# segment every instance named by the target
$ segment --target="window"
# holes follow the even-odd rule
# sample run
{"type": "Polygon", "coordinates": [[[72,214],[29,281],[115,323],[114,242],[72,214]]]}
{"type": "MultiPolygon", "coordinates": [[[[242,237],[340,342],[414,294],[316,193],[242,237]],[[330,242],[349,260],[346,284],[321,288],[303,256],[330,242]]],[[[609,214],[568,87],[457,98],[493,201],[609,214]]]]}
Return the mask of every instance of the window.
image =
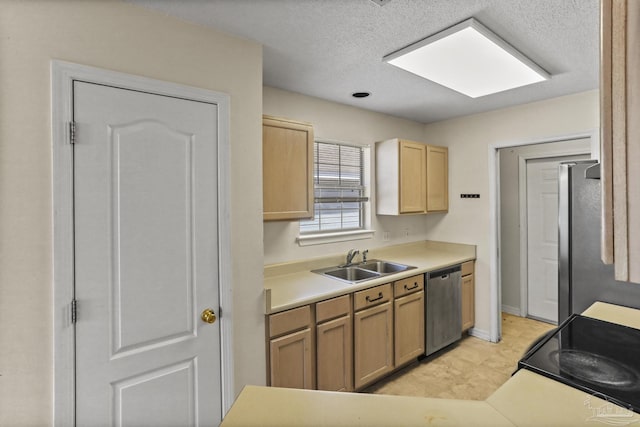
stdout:
{"type": "Polygon", "coordinates": [[[316,141],[314,145],[314,170],[315,212],[314,219],[300,221],[300,231],[301,235],[361,230],[365,228],[365,204],[368,200],[364,183],[364,151],[363,147],[339,143],[316,141]]]}

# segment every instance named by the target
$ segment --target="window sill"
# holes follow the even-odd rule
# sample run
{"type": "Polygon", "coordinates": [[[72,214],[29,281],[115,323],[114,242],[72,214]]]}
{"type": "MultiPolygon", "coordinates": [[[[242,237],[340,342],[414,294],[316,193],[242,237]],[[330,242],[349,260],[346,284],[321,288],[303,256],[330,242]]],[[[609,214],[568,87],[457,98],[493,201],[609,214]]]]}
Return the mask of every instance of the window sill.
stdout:
{"type": "Polygon", "coordinates": [[[369,239],[373,237],[375,230],[357,230],[353,231],[349,231],[330,233],[314,234],[302,235],[298,236],[297,241],[299,246],[307,246],[348,241],[355,240],[369,239]]]}

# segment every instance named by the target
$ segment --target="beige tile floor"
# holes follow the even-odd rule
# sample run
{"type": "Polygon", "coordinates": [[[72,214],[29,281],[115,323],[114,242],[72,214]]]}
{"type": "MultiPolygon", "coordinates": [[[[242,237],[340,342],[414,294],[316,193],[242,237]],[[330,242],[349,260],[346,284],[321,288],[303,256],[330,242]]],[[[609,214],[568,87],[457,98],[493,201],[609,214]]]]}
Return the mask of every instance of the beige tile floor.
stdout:
{"type": "Polygon", "coordinates": [[[550,324],[502,313],[502,340],[498,343],[491,343],[465,334],[462,340],[446,349],[423,360],[409,365],[391,376],[371,386],[364,391],[369,393],[474,400],[484,400],[506,381],[516,369],[518,361],[531,343],[538,337],[555,326],[550,324]]]}

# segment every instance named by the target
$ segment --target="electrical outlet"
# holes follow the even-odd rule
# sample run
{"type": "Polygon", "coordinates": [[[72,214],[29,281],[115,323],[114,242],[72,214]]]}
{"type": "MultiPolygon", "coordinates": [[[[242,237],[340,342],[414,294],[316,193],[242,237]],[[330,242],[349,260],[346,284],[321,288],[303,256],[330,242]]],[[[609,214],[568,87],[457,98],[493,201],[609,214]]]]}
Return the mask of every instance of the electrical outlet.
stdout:
{"type": "Polygon", "coordinates": [[[389,241],[390,239],[390,232],[388,231],[384,231],[383,234],[383,241],[389,241]]]}
{"type": "Polygon", "coordinates": [[[404,228],[403,232],[403,236],[405,237],[409,237],[410,235],[410,233],[409,228],[404,228]]]}

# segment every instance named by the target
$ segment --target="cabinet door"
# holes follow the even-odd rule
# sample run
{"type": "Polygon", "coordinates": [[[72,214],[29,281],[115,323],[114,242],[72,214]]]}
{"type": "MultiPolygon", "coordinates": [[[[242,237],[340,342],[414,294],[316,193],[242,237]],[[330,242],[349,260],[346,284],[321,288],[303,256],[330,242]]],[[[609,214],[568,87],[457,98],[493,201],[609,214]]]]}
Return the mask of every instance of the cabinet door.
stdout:
{"type": "Polygon", "coordinates": [[[354,364],[355,388],[358,389],[374,381],[393,369],[393,307],[390,300],[383,304],[357,312],[354,316],[354,364]]]}
{"type": "Polygon", "coordinates": [[[461,282],[461,300],[462,330],[464,331],[474,326],[475,315],[474,302],[474,274],[468,274],[470,275],[463,276],[461,282]]]}
{"type": "Polygon", "coordinates": [[[425,338],[424,327],[425,323],[424,314],[424,292],[420,291],[394,300],[395,331],[395,366],[400,366],[425,353],[425,338]]]}
{"type": "Polygon", "coordinates": [[[448,150],[446,147],[426,146],[427,153],[426,157],[427,167],[427,178],[426,176],[427,189],[426,193],[427,203],[426,208],[427,212],[439,212],[448,210],[448,150]]]}
{"type": "Polygon", "coordinates": [[[312,337],[311,330],[308,328],[294,333],[270,340],[270,379],[271,386],[306,389],[313,389],[312,345],[311,344],[312,337]]]}
{"type": "Polygon", "coordinates": [[[279,220],[309,218],[313,217],[314,196],[313,183],[313,147],[314,139],[312,126],[308,124],[265,116],[263,120],[263,196],[264,220],[279,220]]]}
{"type": "Polygon", "coordinates": [[[427,169],[426,164],[426,145],[407,141],[400,141],[400,168],[399,172],[400,176],[400,180],[399,184],[400,190],[400,213],[422,213],[426,212],[426,173],[427,169]]]}
{"type": "Polygon", "coordinates": [[[351,322],[351,316],[345,316],[334,320],[323,323],[317,326],[317,387],[320,390],[337,391],[353,391],[353,385],[352,329],[351,322]]]}

